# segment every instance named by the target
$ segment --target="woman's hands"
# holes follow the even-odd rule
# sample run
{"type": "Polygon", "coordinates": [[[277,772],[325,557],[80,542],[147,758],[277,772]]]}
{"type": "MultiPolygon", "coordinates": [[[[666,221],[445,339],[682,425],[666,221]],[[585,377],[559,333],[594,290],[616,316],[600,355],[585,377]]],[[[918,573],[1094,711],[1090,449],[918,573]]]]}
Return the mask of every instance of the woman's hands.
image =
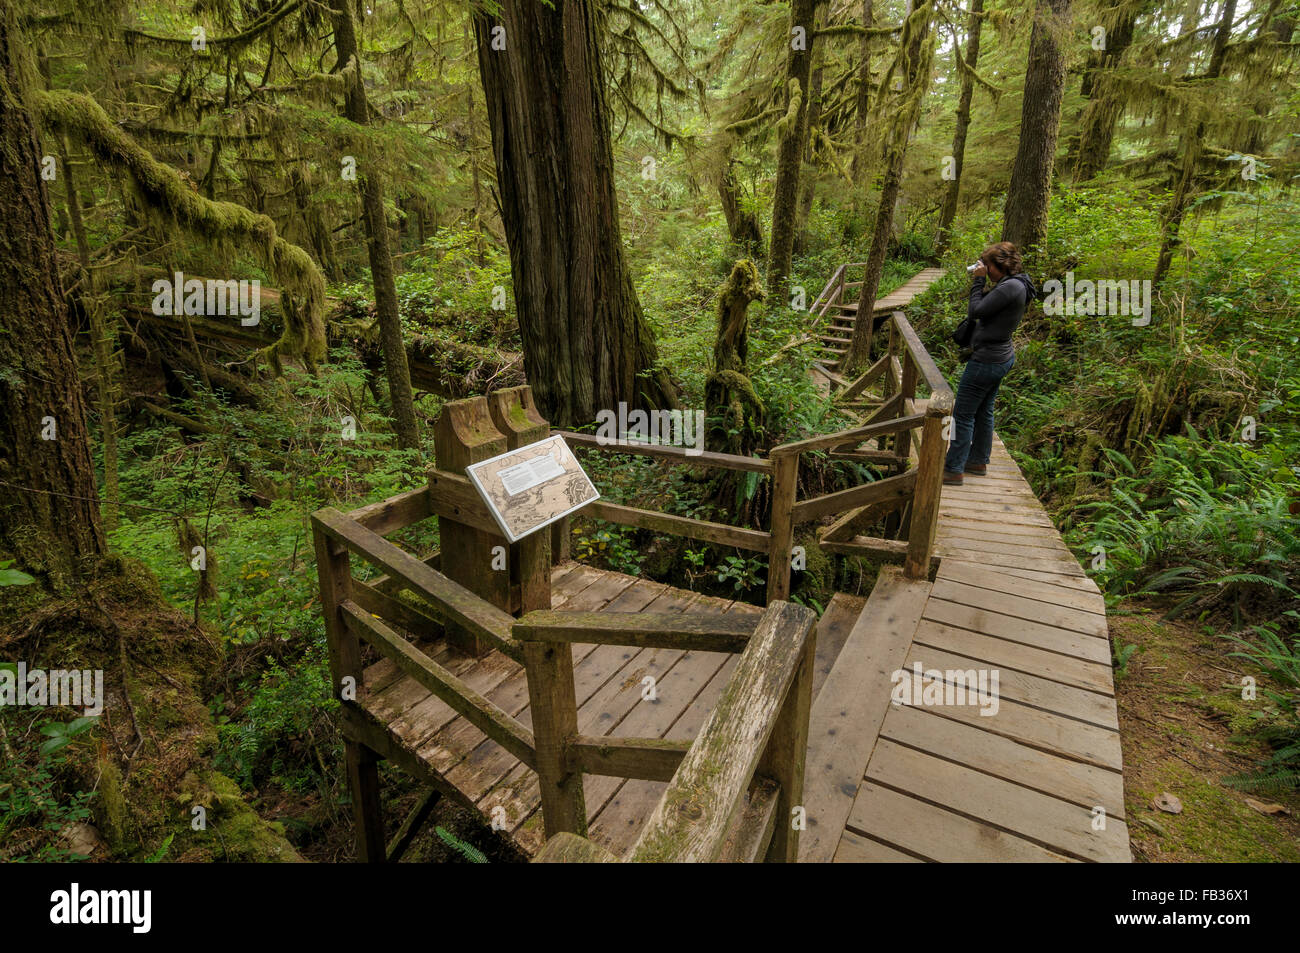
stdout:
{"type": "Polygon", "coordinates": [[[986,277],[988,273],[986,264],[982,260],[977,263],[975,268],[971,273],[972,277],[978,279],[986,277]]]}

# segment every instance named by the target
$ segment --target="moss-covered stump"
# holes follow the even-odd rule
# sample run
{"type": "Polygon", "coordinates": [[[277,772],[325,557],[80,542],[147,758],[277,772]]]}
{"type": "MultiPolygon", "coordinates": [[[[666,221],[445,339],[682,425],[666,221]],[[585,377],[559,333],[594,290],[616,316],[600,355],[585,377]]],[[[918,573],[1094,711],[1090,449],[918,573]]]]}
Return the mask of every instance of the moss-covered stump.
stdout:
{"type": "MultiPolygon", "coordinates": [[[[34,778],[38,766],[52,764],[56,783],[51,795],[75,804],[81,794],[112,859],[138,860],[147,858],[263,861],[300,859],[276,825],[267,824],[244,802],[235,784],[211,768],[217,735],[205,700],[216,686],[209,683],[220,670],[221,650],[216,638],[167,605],[151,573],[134,561],[113,557],[103,559],[74,591],[60,596],[41,595],[31,587],[0,588],[0,661],[25,662],[28,669],[102,671],[102,712],[91,727],[61,750],[56,764],[39,751],[45,735],[6,733],[7,756],[27,767],[34,778]],[[202,807],[206,829],[196,823],[195,807],[202,807]]],[[[43,710],[15,709],[34,725],[65,725],[84,714],[81,708],[48,707],[43,710]]],[[[31,857],[45,845],[33,840],[23,852],[31,857]]]]}

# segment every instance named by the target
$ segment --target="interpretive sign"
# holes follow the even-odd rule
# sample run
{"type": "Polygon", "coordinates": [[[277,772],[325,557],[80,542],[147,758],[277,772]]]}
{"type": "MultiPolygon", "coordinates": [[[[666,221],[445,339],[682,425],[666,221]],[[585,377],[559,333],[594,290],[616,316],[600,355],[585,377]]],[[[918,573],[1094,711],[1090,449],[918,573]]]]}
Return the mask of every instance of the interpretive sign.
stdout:
{"type": "Polygon", "coordinates": [[[467,475],[485,501],[502,531],[512,543],[574,512],[583,506],[599,498],[599,494],[562,437],[554,436],[468,466],[467,475]]]}

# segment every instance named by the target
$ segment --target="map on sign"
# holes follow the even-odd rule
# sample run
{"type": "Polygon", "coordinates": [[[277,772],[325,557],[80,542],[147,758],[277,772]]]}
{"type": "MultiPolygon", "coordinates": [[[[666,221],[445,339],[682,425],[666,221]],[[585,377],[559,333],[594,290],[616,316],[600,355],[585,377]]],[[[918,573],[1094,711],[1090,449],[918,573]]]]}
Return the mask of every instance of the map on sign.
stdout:
{"type": "Polygon", "coordinates": [[[507,538],[512,543],[574,512],[583,506],[599,498],[598,492],[562,438],[553,436],[529,445],[469,466],[467,474],[487,505],[507,538]]]}

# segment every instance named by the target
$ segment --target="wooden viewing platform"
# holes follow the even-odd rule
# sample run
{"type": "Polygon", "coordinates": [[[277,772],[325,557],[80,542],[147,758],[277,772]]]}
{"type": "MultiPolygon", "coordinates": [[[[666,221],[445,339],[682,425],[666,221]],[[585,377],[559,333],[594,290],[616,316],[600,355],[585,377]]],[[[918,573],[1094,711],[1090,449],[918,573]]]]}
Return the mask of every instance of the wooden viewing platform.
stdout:
{"type": "Polygon", "coordinates": [[[1128,861],[1121,760],[1104,602],[1060,537],[999,440],[987,475],[950,488],[940,482],[953,394],[902,311],[882,318],[888,338],[878,360],[854,381],[828,374],[837,402],[862,416],[856,427],[777,446],[765,457],[742,457],[657,445],[605,445],[589,435],[560,432],[576,451],[647,456],[663,464],[748,471],[770,481],[768,529],[729,526],[597,500],[583,510],[588,517],[767,555],[766,610],[569,561],[567,519],[509,546],[463,469],[551,434],[525,386],[445,405],[435,432],[437,460],[426,486],[345,514],[328,508],[312,516],[332,671],[339,693],[360,860],[399,860],[440,796],[475,809],[528,853],[543,861],[1128,861]],[[884,563],[868,599],[836,593],[821,616],[788,601],[797,527],[812,526],[823,551],[884,563]],[[863,484],[800,500],[799,471],[806,453],[867,464],[879,475],[863,484]],[[387,825],[380,809],[377,762],[387,758],[431,792],[401,825],[387,825]],[[429,517],[438,520],[441,551],[420,559],[384,537],[429,517]],[[918,698],[893,700],[894,687],[917,667],[918,698]]]}

